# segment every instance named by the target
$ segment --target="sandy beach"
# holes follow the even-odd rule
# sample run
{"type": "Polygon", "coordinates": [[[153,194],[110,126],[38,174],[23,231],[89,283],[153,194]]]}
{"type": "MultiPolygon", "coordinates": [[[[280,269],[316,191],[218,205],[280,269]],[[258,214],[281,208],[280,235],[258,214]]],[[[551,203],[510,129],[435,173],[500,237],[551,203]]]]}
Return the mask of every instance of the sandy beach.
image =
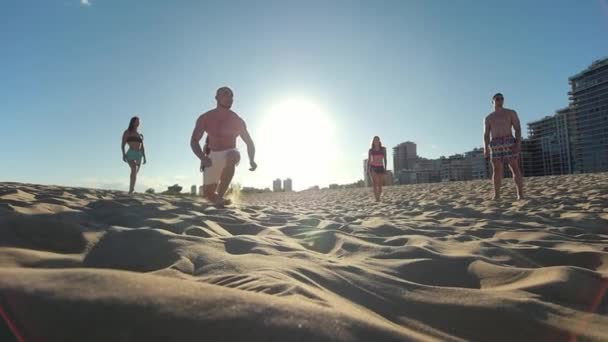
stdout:
{"type": "Polygon", "coordinates": [[[490,181],[459,182],[386,187],[382,202],[375,203],[370,189],[326,190],[239,196],[232,207],[217,209],[194,197],[139,194],[129,196],[123,192],[69,187],[0,182],[0,333],[0,340],[51,341],[199,341],[205,338],[227,341],[435,341],[547,341],[608,340],[608,173],[524,179],[527,199],[516,202],[512,180],[504,180],[502,200],[490,201],[490,181]]]}

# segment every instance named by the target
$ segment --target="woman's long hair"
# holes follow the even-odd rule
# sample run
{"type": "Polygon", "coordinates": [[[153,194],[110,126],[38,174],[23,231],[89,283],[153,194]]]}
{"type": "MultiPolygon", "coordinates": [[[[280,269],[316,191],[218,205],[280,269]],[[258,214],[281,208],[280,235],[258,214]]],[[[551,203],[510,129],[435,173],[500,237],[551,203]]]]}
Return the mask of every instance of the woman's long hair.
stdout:
{"type": "Polygon", "coordinates": [[[374,141],[377,137],[379,144],[379,150],[382,151],[384,150],[384,146],[383,148],[380,138],[378,136],[374,136],[374,138],[372,140],[371,144],[370,151],[373,151],[374,149],[374,141]]]}
{"type": "Polygon", "coordinates": [[[128,128],[128,131],[133,132],[135,128],[135,121],[140,119],[136,116],[135,116],[130,119],[130,120],[128,128]]]}

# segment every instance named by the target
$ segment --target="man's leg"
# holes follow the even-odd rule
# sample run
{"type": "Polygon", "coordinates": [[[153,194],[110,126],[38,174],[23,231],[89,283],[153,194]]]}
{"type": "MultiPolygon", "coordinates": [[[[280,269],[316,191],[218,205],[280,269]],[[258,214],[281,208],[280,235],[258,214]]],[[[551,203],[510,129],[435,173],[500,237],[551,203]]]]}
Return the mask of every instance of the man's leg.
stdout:
{"type": "Polygon", "coordinates": [[[236,166],[240,160],[240,154],[236,151],[230,151],[226,156],[226,163],[224,168],[221,174],[220,182],[217,188],[217,193],[220,198],[223,198],[229,186],[234,175],[236,166]]]}
{"type": "Polygon", "coordinates": [[[205,168],[203,175],[203,197],[208,200],[214,203],[218,203],[219,198],[216,191],[217,191],[220,176],[218,174],[222,171],[218,168],[222,167],[218,161],[212,163],[212,165],[205,168]]]}
{"type": "Polygon", "coordinates": [[[524,199],[523,198],[523,179],[519,165],[519,161],[517,158],[513,158],[508,161],[509,166],[511,170],[516,187],[518,200],[524,199]]]}
{"type": "Polygon", "coordinates": [[[497,160],[492,160],[492,169],[493,171],[492,178],[494,190],[494,195],[492,199],[499,199],[500,195],[501,179],[502,181],[503,173],[503,163],[502,159],[495,159],[497,160]]]}
{"type": "Polygon", "coordinates": [[[203,185],[203,197],[209,200],[214,200],[217,195],[216,192],[217,187],[217,183],[213,184],[203,185]]]}

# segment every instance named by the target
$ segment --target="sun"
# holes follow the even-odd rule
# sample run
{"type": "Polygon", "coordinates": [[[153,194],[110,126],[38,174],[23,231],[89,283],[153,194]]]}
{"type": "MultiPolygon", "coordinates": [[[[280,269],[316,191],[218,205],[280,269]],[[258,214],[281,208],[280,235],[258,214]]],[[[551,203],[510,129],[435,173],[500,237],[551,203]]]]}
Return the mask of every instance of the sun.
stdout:
{"type": "Polygon", "coordinates": [[[267,175],[274,178],[292,178],[294,182],[294,189],[316,185],[324,180],[326,175],[332,171],[328,169],[329,163],[336,157],[335,128],[330,116],[322,107],[311,101],[297,98],[291,98],[278,102],[270,108],[264,117],[260,126],[258,139],[259,161],[265,165],[267,175]]]}

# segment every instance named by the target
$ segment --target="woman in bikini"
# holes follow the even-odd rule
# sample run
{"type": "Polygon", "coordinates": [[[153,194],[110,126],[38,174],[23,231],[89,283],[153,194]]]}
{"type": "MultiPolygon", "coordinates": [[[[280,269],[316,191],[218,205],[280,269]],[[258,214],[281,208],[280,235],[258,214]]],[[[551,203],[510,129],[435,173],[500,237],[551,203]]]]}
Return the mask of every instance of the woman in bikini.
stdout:
{"type": "Polygon", "coordinates": [[[379,201],[382,191],[382,185],[383,185],[386,167],[386,151],[385,147],[383,147],[379,137],[375,136],[372,141],[371,147],[368,152],[368,165],[367,167],[370,178],[372,181],[373,191],[376,201],[379,201]]]}
{"type": "Polygon", "coordinates": [[[143,135],[138,132],[139,123],[139,118],[135,116],[131,118],[128,129],[123,132],[121,147],[123,156],[123,161],[129,164],[131,170],[130,179],[129,195],[133,193],[137,174],[142,164],[142,158],[143,160],[143,164],[146,164],[146,159],[143,141],[143,135]],[[128,150],[125,154],[125,144],[130,145],[128,150]]]}

